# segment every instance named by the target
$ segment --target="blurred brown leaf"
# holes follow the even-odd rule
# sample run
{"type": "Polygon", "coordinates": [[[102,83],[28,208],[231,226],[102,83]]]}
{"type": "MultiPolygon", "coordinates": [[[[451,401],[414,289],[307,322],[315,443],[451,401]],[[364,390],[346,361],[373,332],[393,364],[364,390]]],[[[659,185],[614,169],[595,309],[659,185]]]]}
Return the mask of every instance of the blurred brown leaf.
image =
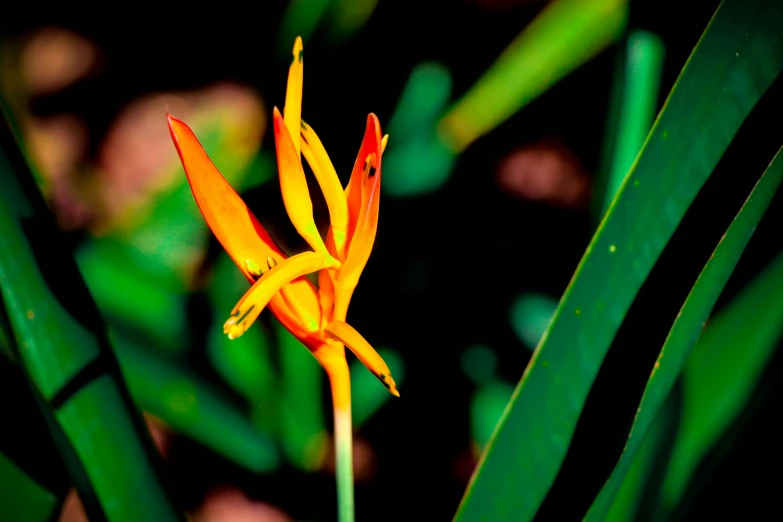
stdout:
{"type": "Polygon", "coordinates": [[[496,182],[501,189],[507,193],[521,199],[541,202],[560,207],[570,208],[586,206],[589,200],[590,181],[576,157],[562,144],[554,140],[546,139],[519,147],[501,160],[495,176],[496,182]]]}

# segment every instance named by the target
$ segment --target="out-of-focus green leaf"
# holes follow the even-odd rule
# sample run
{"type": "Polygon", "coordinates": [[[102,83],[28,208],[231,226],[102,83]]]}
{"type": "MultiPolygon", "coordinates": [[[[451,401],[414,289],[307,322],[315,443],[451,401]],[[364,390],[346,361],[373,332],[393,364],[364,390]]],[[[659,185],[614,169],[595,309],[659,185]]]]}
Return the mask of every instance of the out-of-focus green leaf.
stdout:
{"type": "Polygon", "coordinates": [[[435,126],[449,99],[451,91],[451,76],[447,68],[441,64],[433,62],[426,62],[417,65],[412,71],[388,126],[388,130],[390,142],[383,159],[384,179],[384,193],[391,195],[401,197],[426,193],[439,188],[446,180],[452,169],[456,156],[435,133],[435,126]]]}
{"type": "Polygon", "coordinates": [[[70,488],[71,483],[51,435],[47,429],[34,397],[30,394],[27,380],[21,368],[16,363],[7,333],[11,330],[6,317],[4,308],[0,300],[0,377],[0,410],[2,422],[0,430],[0,520],[46,521],[53,520],[70,488]]]}
{"type": "Polygon", "coordinates": [[[471,434],[473,441],[482,449],[486,446],[514,391],[514,385],[494,378],[479,385],[471,400],[470,410],[471,434]]]}
{"type": "Polygon", "coordinates": [[[465,374],[478,384],[491,380],[495,377],[497,365],[497,356],[494,350],[488,346],[481,344],[475,344],[467,347],[462,354],[460,360],[460,364],[462,369],[465,374]]]}
{"type": "Polygon", "coordinates": [[[675,508],[699,463],[727,431],[741,413],[766,365],[783,335],[783,255],[779,255],[710,322],[686,363],[682,376],[684,393],[682,419],[674,448],[670,466],[665,479],[662,500],[664,509],[670,511],[675,508]]]}
{"type": "Polygon", "coordinates": [[[638,158],[587,249],[547,331],[532,358],[462,500],[456,519],[461,522],[480,520],[531,520],[554,480],[563,461],[586,397],[611,343],[637,293],[689,207],[753,107],[783,69],[783,4],[761,0],[753,2],[723,1],[679,77],[638,158]]]}
{"type": "MultiPolygon", "coordinates": [[[[779,153],[769,166],[716,248],[685,301],[671,329],[648,382],[626,446],[618,463],[587,514],[586,520],[602,521],[611,507],[614,498],[649,428],[681,372],[691,350],[698,340],[707,319],[755,229],[778,188],[783,177],[783,154],[779,153]]],[[[706,368],[713,368],[711,363],[706,368]]]]}
{"type": "Polygon", "coordinates": [[[117,336],[113,336],[119,360],[134,400],[144,410],[163,420],[175,430],[199,442],[237,464],[256,472],[266,472],[275,468],[279,462],[276,447],[271,439],[258,431],[246,416],[222,397],[206,382],[183,369],[117,336]]]}
{"type": "Polygon", "coordinates": [[[344,41],[348,39],[365,24],[370,17],[377,6],[379,0],[337,0],[331,5],[329,20],[329,33],[332,40],[337,41],[344,41]]]}
{"type": "Polygon", "coordinates": [[[209,295],[215,317],[207,342],[208,355],[214,367],[233,389],[244,396],[254,407],[260,421],[268,431],[273,427],[275,418],[270,418],[276,410],[277,395],[275,369],[272,362],[270,342],[259,324],[255,325],[238,338],[231,340],[223,333],[223,325],[237,301],[249,287],[248,282],[227,254],[221,253],[215,265],[212,281],[209,286],[209,295]]]}
{"type": "Polygon", "coordinates": [[[596,197],[596,206],[600,208],[599,217],[604,214],[637,156],[653,122],[657,105],[659,87],[665,49],[663,43],[657,35],[648,31],[636,30],[630,32],[624,43],[626,47],[621,54],[624,62],[623,70],[617,72],[621,81],[615,83],[614,88],[620,92],[612,94],[620,98],[616,118],[610,118],[613,136],[607,141],[611,144],[611,150],[604,153],[608,156],[602,163],[602,170],[597,176],[603,179],[597,185],[605,185],[596,197]]]}
{"type": "Polygon", "coordinates": [[[677,398],[675,389],[661,408],[637,452],[605,518],[606,522],[624,522],[638,519],[640,514],[649,515],[651,507],[648,503],[655,502],[658,492],[660,492],[661,478],[668,460],[673,432],[676,430],[679,414],[677,398]]]}
{"type": "Polygon", "coordinates": [[[322,386],[324,371],[306,347],[275,320],[275,329],[279,345],[279,354],[281,374],[280,423],[282,444],[288,458],[297,466],[304,470],[311,471],[320,466],[325,453],[328,440],[323,411],[322,386]]]}
{"type": "MultiPolygon", "coordinates": [[[[352,414],[354,427],[358,428],[362,425],[384,404],[393,397],[371,372],[369,372],[359,360],[353,360],[350,365],[352,400],[352,414]]],[[[403,384],[405,375],[403,358],[395,351],[387,348],[377,348],[378,352],[387,364],[394,378],[398,388],[403,384]]]]}
{"type": "Polygon", "coordinates": [[[625,27],[627,15],[627,0],[555,0],[548,3],[536,18],[517,36],[479,80],[448,112],[440,122],[439,133],[455,152],[461,152],[477,138],[493,129],[523,107],[539,96],[567,74],[583,64],[619,37],[625,27]]]}
{"type": "Polygon", "coordinates": [[[0,131],[0,290],[13,333],[15,356],[31,380],[33,391],[88,513],[96,519],[123,520],[182,520],[182,515],[173,505],[160,472],[160,459],[131,400],[106,337],[101,319],[72,258],[62,242],[49,212],[4,119],[0,131]]]}
{"type": "Polygon", "coordinates": [[[296,37],[301,36],[305,44],[307,43],[334,0],[290,0],[278,28],[277,45],[277,53],[281,60],[291,62],[291,51],[296,37]]]}
{"type": "Polygon", "coordinates": [[[547,296],[535,294],[524,294],[517,297],[512,303],[510,311],[511,326],[516,334],[525,345],[531,349],[536,347],[546,330],[558,306],[558,301],[547,296]]]}
{"type": "Polygon", "coordinates": [[[60,508],[62,500],[36,482],[13,462],[0,452],[0,520],[32,522],[47,522],[54,519],[60,508]]]}
{"type": "Polygon", "coordinates": [[[161,352],[178,353],[186,348],[186,338],[185,295],[161,281],[160,275],[148,270],[151,263],[136,250],[111,238],[101,238],[85,242],[76,253],[76,260],[88,286],[102,312],[111,323],[135,330],[161,352]]]}

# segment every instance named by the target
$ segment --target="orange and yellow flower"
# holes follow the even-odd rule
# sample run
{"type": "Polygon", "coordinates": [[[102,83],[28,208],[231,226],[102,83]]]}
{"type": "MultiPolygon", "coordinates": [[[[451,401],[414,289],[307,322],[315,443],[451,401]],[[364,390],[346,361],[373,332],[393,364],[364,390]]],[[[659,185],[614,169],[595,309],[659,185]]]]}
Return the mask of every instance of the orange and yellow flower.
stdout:
{"type": "Polygon", "coordinates": [[[367,368],[395,395],[400,396],[387,365],[374,349],[346,320],[350,299],[369,257],[377,232],[381,175],[381,158],[388,136],[382,136],[379,121],[373,113],[368,116],[364,137],[348,184],[344,189],[320,140],[312,128],[301,119],[303,60],[301,39],[297,38],[290,67],[283,116],[275,106],[273,113],[275,140],[281,191],[286,210],[295,228],[312,249],[289,257],[279,247],[214,165],[192,131],[184,122],[168,115],[169,128],[196,201],[211,230],[252,285],[234,308],[224,326],[224,332],[232,339],[241,336],[266,307],[296,337],[309,349],[329,374],[336,411],[350,409],[350,388],[344,346],[348,347],[367,368]],[[301,158],[302,154],[311,167],[328,205],[330,224],[326,238],[322,238],[314,222],[313,211],[301,158]],[[318,272],[318,287],[314,285],[305,275],[318,272]]]}

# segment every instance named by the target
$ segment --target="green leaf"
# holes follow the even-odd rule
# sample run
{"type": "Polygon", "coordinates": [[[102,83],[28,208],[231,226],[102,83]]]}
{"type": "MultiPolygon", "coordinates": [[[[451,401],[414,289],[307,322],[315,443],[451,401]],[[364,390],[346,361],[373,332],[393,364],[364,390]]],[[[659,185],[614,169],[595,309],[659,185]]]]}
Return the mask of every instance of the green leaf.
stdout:
{"type": "Polygon", "coordinates": [[[514,391],[514,385],[497,379],[492,379],[481,383],[471,399],[470,411],[471,427],[471,435],[474,442],[482,449],[486,446],[514,391]]]}
{"type": "Polygon", "coordinates": [[[54,520],[66,496],[71,488],[71,483],[51,435],[46,428],[46,424],[28,387],[28,382],[21,368],[15,363],[9,337],[6,333],[11,331],[2,304],[0,300],[0,348],[3,354],[0,358],[0,396],[5,399],[0,402],[0,416],[3,420],[0,430],[0,520],[48,521],[54,520]]]}
{"type": "Polygon", "coordinates": [[[185,295],[176,288],[162,282],[159,273],[155,273],[155,263],[128,245],[111,238],[104,237],[90,240],[82,244],[74,255],[88,287],[106,320],[113,326],[133,330],[158,350],[169,353],[180,353],[187,347],[186,336],[185,295]]]}
{"type": "Polygon", "coordinates": [[[230,341],[223,331],[223,325],[237,301],[249,288],[248,281],[225,252],[221,252],[214,266],[213,276],[208,292],[214,314],[214,322],[209,332],[207,342],[208,355],[213,366],[233,389],[244,396],[252,405],[259,416],[258,420],[269,430],[274,426],[274,418],[269,418],[276,414],[277,392],[276,371],[272,362],[272,343],[258,321],[240,337],[230,341]]]}
{"type": "Polygon", "coordinates": [[[640,512],[649,516],[650,502],[655,502],[660,491],[661,478],[670,455],[672,436],[677,424],[679,413],[678,397],[674,390],[657,414],[656,418],[640,446],[617,493],[611,507],[605,518],[606,522],[624,522],[638,519],[640,512]]]}
{"type": "Polygon", "coordinates": [[[12,461],[2,453],[0,453],[0,520],[15,520],[27,522],[47,522],[54,519],[58,513],[63,500],[36,482],[12,461]]]}
{"type": "Polygon", "coordinates": [[[379,0],[338,0],[331,5],[329,21],[329,34],[332,41],[337,42],[344,41],[348,39],[365,24],[370,17],[377,6],[379,0]]]}
{"type": "Polygon", "coordinates": [[[753,107],[783,69],[783,5],[772,0],[751,2],[725,1],[717,11],[679,77],[638,158],[587,249],[548,330],[532,358],[462,500],[456,519],[461,522],[479,520],[531,520],[552,484],[563,461],[585,400],[609,347],[635,297],[689,207],[753,107]]]}
{"type": "Polygon", "coordinates": [[[149,352],[118,336],[114,336],[117,355],[135,401],[144,410],[161,419],[175,430],[197,441],[235,463],[255,472],[267,472],[276,468],[279,463],[277,450],[272,439],[257,430],[246,416],[217,393],[208,383],[159,356],[149,352]]]}
{"type": "Polygon", "coordinates": [[[61,237],[4,119],[0,127],[0,290],[13,333],[13,348],[17,359],[30,378],[34,394],[63,457],[88,514],[98,520],[182,520],[182,515],[173,505],[160,471],[162,464],[136,408],[131,400],[108,342],[100,316],[61,237]]]}
{"type": "Polygon", "coordinates": [[[324,457],[328,440],[323,411],[322,385],[325,372],[308,349],[279,323],[274,320],[275,328],[279,345],[279,352],[281,371],[281,443],[286,454],[293,464],[306,471],[312,471],[321,465],[324,457]]]}
{"type": "Polygon", "coordinates": [[[783,335],[783,300],[780,295],[783,284],[783,255],[779,255],[711,321],[687,361],[682,375],[684,396],[682,418],[662,494],[664,509],[670,511],[677,505],[699,463],[729,429],[743,411],[765,367],[783,335]]]}
{"type": "Polygon", "coordinates": [[[290,63],[291,57],[291,52],[296,37],[301,36],[305,45],[306,45],[327,11],[330,5],[335,0],[290,0],[281,20],[277,32],[277,54],[285,63],[290,63]]]}
{"type": "Polygon", "coordinates": [[[384,180],[384,192],[389,195],[403,197],[423,194],[440,188],[447,179],[454,165],[456,156],[436,134],[435,127],[450,98],[452,81],[449,70],[442,64],[435,62],[424,62],[415,66],[403,89],[397,105],[388,125],[390,144],[383,158],[384,180]]]}
{"type": "Polygon", "coordinates": [[[460,152],[477,138],[490,131],[540,95],[569,73],[583,64],[619,37],[626,26],[628,0],[556,0],[548,3],[535,19],[516,37],[471,89],[448,111],[439,124],[439,133],[455,152],[460,152]]]}
{"type": "Polygon", "coordinates": [[[616,120],[610,118],[611,124],[609,132],[613,134],[608,141],[611,145],[611,150],[606,152],[598,176],[598,185],[606,185],[598,195],[596,203],[600,206],[600,216],[604,214],[637,156],[651,127],[656,112],[661,71],[663,66],[664,48],[663,43],[658,36],[648,31],[634,29],[623,43],[625,47],[620,54],[624,63],[623,69],[616,72],[619,82],[615,83],[613,96],[619,97],[616,120]]]}
{"type": "Polygon", "coordinates": [[[510,311],[510,319],[512,328],[519,339],[530,349],[535,349],[545,332],[558,306],[558,302],[550,297],[543,295],[529,293],[518,296],[512,303],[510,311]]]}
{"type": "Polygon", "coordinates": [[[626,446],[618,463],[587,514],[586,520],[602,521],[611,507],[614,498],[635,456],[660,408],[666,399],[680,374],[690,351],[696,343],[707,319],[747,244],[783,178],[783,154],[778,153],[731,224],[699,276],[681,309],[666,339],[647,385],[626,446]]]}

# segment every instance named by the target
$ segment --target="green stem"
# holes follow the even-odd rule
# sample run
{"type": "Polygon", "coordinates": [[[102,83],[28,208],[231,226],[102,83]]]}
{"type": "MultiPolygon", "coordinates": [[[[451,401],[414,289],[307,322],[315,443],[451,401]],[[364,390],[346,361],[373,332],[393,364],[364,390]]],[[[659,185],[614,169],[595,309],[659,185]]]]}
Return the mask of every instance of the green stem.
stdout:
{"type": "Polygon", "coordinates": [[[343,522],[354,522],[354,506],[352,425],[349,368],[346,359],[343,356],[329,365],[328,372],[333,395],[336,475],[338,503],[338,521],[343,522]]]}
{"type": "Polygon", "coordinates": [[[335,436],[336,468],[339,521],[344,522],[354,522],[354,498],[353,475],[352,446],[352,431],[351,412],[350,407],[346,410],[335,410],[335,436]]]}

